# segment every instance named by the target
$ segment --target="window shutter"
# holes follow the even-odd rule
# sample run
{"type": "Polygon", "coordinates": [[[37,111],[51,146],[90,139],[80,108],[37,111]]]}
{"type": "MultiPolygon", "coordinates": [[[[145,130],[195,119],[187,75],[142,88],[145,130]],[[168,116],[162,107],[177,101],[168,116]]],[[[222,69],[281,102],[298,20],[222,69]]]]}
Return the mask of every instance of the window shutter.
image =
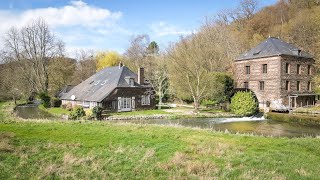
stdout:
{"type": "Polygon", "coordinates": [[[136,109],[135,108],[135,97],[132,97],[132,110],[136,109]]]}
{"type": "Polygon", "coordinates": [[[118,97],[118,112],[121,112],[121,104],[122,106],[121,101],[121,97],[118,97]]]}

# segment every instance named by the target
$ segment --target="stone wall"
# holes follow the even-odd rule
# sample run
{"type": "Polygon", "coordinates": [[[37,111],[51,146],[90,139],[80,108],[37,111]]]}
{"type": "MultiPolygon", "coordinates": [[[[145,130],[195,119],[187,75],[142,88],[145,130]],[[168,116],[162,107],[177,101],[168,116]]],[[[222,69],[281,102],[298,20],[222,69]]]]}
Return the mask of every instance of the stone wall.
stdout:
{"type": "MultiPolygon", "coordinates": [[[[314,60],[305,58],[289,56],[278,56],[274,57],[271,57],[255,59],[237,61],[235,62],[236,80],[236,88],[244,88],[244,82],[249,82],[249,87],[256,95],[261,106],[267,101],[277,100],[281,100],[284,105],[289,106],[289,95],[296,94],[312,94],[313,85],[312,82],[312,78],[315,70],[313,66],[314,60]],[[286,63],[290,63],[290,72],[286,74],[286,63]],[[263,64],[267,64],[267,73],[263,73],[263,64]],[[260,90],[260,81],[264,81],[264,90],[260,90]],[[289,90],[286,90],[286,81],[290,81],[290,86],[289,90]],[[250,74],[246,74],[246,66],[250,66],[250,74]],[[297,81],[300,81],[300,91],[297,91],[297,81]],[[300,74],[297,74],[297,67],[298,63],[300,66],[300,74]],[[312,66],[311,67],[311,74],[308,74],[308,65],[312,66]],[[311,92],[308,88],[308,82],[311,82],[311,92]]],[[[297,105],[301,106],[313,104],[314,97],[299,97],[297,100],[297,105]]]]}
{"type": "Polygon", "coordinates": [[[280,98],[280,90],[279,88],[281,83],[280,78],[280,71],[281,57],[271,57],[267,58],[264,58],[248,60],[237,61],[235,62],[236,74],[236,78],[237,88],[244,88],[244,82],[249,82],[249,87],[256,95],[258,99],[260,104],[264,104],[266,101],[275,100],[280,98]],[[263,64],[267,64],[267,73],[263,73],[263,64]],[[264,90],[260,90],[260,81],[264,81],[264,90]],[[250,74],[246,74],[246,66],[250,66],[250,74]]]}

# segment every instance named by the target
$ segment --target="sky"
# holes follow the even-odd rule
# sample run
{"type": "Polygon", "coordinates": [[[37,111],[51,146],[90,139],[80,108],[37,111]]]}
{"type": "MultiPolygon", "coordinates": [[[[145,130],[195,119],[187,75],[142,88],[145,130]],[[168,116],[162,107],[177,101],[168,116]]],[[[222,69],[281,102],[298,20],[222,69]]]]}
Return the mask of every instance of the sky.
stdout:
{"type": "MultiPolygon", "coordinates": [[[[159,0],[157,1],[143,0],[45,0],[0,0],[0,37],[2,40],[7,30],[13,26],[19,28],[29,23],[34,19],[41,17],[48,23],[53,33],[66,44],[66,51],[69,56],[73,56],[75,51],[81,49],[91,49],[97,51],[114,50],[123,53],[130,46],[130,39],[135,36],[141,34],[145,34],[149,35],[151,41],[156,41],[161,49],[165,49],[170,43],[174,43],[182,36],[186,36],[197,31],[204,21],[206,17],[213,17],[220,11],[235,8],[239,4],[239,0],[159,0]]],[[[261,7],[273,4],[278,0],[260,0],[261,7]]]]}

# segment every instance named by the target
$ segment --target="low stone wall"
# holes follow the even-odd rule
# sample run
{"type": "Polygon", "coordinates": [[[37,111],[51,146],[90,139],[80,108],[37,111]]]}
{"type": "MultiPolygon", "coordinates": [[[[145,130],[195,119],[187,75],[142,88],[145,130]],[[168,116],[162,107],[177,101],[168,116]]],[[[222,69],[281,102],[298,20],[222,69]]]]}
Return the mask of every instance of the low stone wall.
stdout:
{"type": "Polygon", "coordinates": [[[122,115],[117,116],[119,115],[115,116],[110,116],[103,119],[106,120],[133,120],[150,119],[166,119],[171,117],[175,117],[174,116],[170,115],[130,115],[132,116],[127,115],[121,116],[122,115]]]}

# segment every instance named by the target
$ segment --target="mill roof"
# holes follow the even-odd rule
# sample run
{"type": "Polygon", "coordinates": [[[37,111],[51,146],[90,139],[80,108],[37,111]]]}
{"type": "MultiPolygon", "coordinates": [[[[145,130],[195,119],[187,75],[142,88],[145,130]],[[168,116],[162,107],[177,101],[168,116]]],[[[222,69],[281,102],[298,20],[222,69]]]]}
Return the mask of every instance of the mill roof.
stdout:
{"type": "Polygon", "coordinates": [[[292,56],[307,58],[314,58],[308,53],[303,51],[297,47],[282,40],[277,38],[271,37],[270,37],[255,47],[239,56],[235,61],[246,60],[259,58],[275,56],[287,55],[292,56]]]}
{"type": "MultiPolygon", "coordinates": [[[[74,96],[76,101],[89,101],[100,102],[108,96],[115,88],[120,87],[133,87],[124,79],[128,78],[133,78],[135,82],[137,81],[138,76],[128,68],[125,66],[120,67],[118,66],[114,66],[112,67],[108,67],[101,70],[76,86],[68,92],[59,99],[66,100],[72,100],[70,96],[74,96]]],[[[135,83],[134,86],[137,87],[141,87],[141,85],[135,83]]]]}

